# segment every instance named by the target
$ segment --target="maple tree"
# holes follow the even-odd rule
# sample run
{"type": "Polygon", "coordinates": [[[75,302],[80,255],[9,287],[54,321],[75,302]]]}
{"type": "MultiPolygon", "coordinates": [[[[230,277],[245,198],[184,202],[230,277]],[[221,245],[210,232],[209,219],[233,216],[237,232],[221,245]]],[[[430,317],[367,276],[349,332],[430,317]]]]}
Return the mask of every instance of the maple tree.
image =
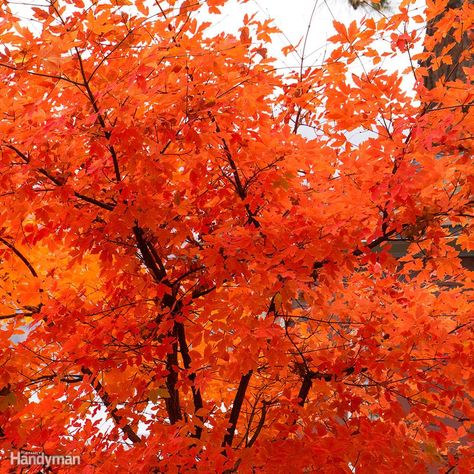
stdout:
{"type": "MultiPolygon", "coordinates": [[[[412,48],[423,40],[424,24],[444,10],[447,2],[429,0],[426,14],[410,19],[410,1],[405,1],[395,15],[344,25],[337,21],[325,65],[282,74],[266,51],[276,30],[270,22],[246,17],[238,35],[208,33],[210,24],[196,20],[201,10],[217,13],[226,0],[147,2],[140,0],[52,0],[33,9],[35,23],[20,22],[6,1],[1,6],[0,72],[6,93],[1,96],[0,316],[2,323],[0,373],[0,443],[3,473],[11,469],[9,451],[81,455],[81,466],[51,466],[53,472],[415,472],[469,472],[472,465],[474,396],[472,273],[462,266],[459,252],[472,249],[472,88],[463,77],[444,75],[428,90],[422,77],[452,64],[449,44],[440,52],[436,42],[445,30],[456,42],[472,25],[472,6],[467,2],[444,16],[435,35],[427,35],[424,52],[415,55],[412,48]],[[400,55],[410,55],[412,67],[402,73],[385,71],[383,64],[400,55]],[[406,254],[397,260],[390,253],[391,242],[399,237],[410,242],[406,254]],[[348,132],[364,129],[368,134],[359,145],[348,140],[348,132]],[[415,93],[405,91],[400,80],[414,74],[415,93]],[[373,45],[381,37],[392,47],[381,54],[373,45]],[[314,139],[301,136],[300,130],[314,130],[314,139]],[[363,61],[364,72],[351,72],[363,61]]],[[[457,59],[462,62],[470,53],[464,49],[457,59]]],[[[473,70],[463,66],[464,78],[473,70]]]]}

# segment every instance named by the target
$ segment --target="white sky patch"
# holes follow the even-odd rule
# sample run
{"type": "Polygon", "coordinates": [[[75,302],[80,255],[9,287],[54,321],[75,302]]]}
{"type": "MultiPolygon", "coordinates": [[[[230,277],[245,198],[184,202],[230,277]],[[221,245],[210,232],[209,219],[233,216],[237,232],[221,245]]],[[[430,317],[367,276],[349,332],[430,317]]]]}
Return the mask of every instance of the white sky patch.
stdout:
{"type": "MultiPolygon", "coordinates": [[[[281,30],[281,34],[275,34],[272,45],[268,45],[270,55],[276,58],[278,67],[290,69],[299,69],[306,35],[305,60],[304,65],[308,67],[321,65],[328,53],[328,38],[336,33],[333,24],[334,19],[348,26],[354,19],[358,24],[366,17],[372,17],[375,21],[383,16],[389,17],[397,11],[401,0],[392,0],[389,5],[382,13],[370,7],[361,7],[355,10],[349,5],[348,0],[293,0],[289,2],[285,0],[250,0],[245,4],[241,4],[236,0],[231,0],[222,10],[221,15],[201,15],[202,21],[212,21],[212,25],[209,30],[209,34],[223,32],[236,34],[243,23],[244,15],[256,14],[256,18],[262,20],[273,18],[273,25],[281,30]],[[289,45],[297,46],[297,53],[293,53],[285,57],[280,49],[289,45]]],[[[398,58],[380,66],[391,71],[397,70],[401,71],[410,66],[409,54],[400,54],[398,58]]],[[[424,0],[419,0],[416,5],[410,7],[411,16],[422,13],[425,6],[424,0]]],[[[375,45],[376,49],[381,51],[390,50],[390,44],[383,40],[379,40],[375,45]]],[[[416,27],[413,23],[410,27],[416,27]]]]}
{"type": "MultiPolygon", "coordinates": [[[[223,32],[238,35],[246,14],[260,20],[274,19],[272,25],[278,28],[282,33],[272,35],[272,43],[266,45],[270,57],[275,58],[275,65],[284,75],[300,70],[303,62],[303,69],[322,66],[335,46],[327,40],[337,33],[332,23],[335,20],[348,26],[353,21],[360,25],[367,16],[377,20],[384,16],[389,17],[398,12],[401,0],[392,0],[382,13],[369,6],[361,7],[354,11],[347,0],[294,0],[290,3],[286,0],[249,0],[245,5],[236,0],[231,0],[223,7],[220,15],[209,15],[202,11],[198,18],[202,21],[210,21],[212,24],[207,33],[211,36],[223,32]],[[281,49],[290,45],[297,49],[286,57],[281,49]]],[[[382,58],[380,63],[374,66],[371,59],[363,57],[349,66],[348,81],[352,83],[351,74],[361,76],[373,69],[381,69],[391,73],[398,73],[402,78],[401,89],[415,99],[415,78],[411,72],[411,57],[422,51],[422,40],[409,52],[399,52],[396,56],[389,59],[382,58]]],[[[377,134],[362,128],[346,133],[348,141],[356,145],[377,134]]],[[[389,34],[374,41],[372,47],[381,54],[385,52],[393,53],[389,34]]],[[[409,7],[409,18],[423,13],[425,6],[425,0],[418,0],[415,5],[409,7]]],[[[424,26],[411,21],[406,26],[408,32],[418,27],[422,37],[424,33],[424,26]]],[[[303,126],[298,132],[310,139],[315,137],[314,131],[303,126]]],[[[399,34],[406,33],[401,28],[399,34]]]]}

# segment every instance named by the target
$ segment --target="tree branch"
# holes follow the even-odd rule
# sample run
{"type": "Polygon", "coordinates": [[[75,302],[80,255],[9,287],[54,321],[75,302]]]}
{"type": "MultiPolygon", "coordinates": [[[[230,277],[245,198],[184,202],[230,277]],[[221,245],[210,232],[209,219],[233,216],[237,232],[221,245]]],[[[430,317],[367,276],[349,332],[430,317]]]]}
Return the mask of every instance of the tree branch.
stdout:
{"type": "MultiPolygon", "coordinates": [[[[105,138],[109,141],[111,136],[111,132],[107,129],[105,121],[101,113],[95,97],[90,87],[90,78],[88,79],[85,72],[82,58],[78,48],[75,48],[79,64],[81,75],[84,82],[84,86],[86,90],[87,95],[94,111],[97,115],[97,118],[101,127],[103,130],[105,138]]],[[[117,154],[115,148],[110,143],[107,147],[110,153],[112,158],[115,176],[117,182],[121,182],[121,177],[119,167],[117,154]]]]}
{"type": "Polygon", "coordinates": [[[305,403],[310,389],[311,389],[312,384],[312,380],[313,378],[310,372],[308,372],[304,375],[302,384],[300,390],[298,394],[298,404],[303,407],[305,403]]]}
{"type": "MultiPolygon", "coordinates": [[[[191,366],[192,361],[189,352],[189,348],[186,340],[184,324],[179,322],[175,322],[176,331],[179,343],[180,351],[183,359],[184,367],[189,370],[191,366]]],[[[193,371],[187,376],[193,385],[191,387],[195,412],[203,408],[203,401],[201,393],[199,389],[194,386],[196,375],[193,371]]],[[[202,432],[202,427],[197,425],[194,437],[200,439],[202,432]]],[[[204,421],[202,416],[198,416],[198,417],[202,423],[204,421]]]]}
{"type": "Polygon", "coordinates": [[[267,411],[267,402],[263,399],[262,406],[262,411],[260,419],[256,428],[250,440],[247,445],[248,448],[252,447],[253,445],[256,441],[264,425],[266,417],[267,411]]]}
{"type": "Polygon", "coordinates": [[[32,275],[32,276],[36,278],[39,276],[38,275],[32,265],[28,260],[14,245],[10,243],[6,240],[4,238],[0,237],[0,242],[1,242],[15,253],[17,256],[25,265],[28,269],[32,275]]]}
{"type": "Polygon", "coordinates": [[[133,231],[137,242],[137,246],[142,256],[144,262],[146,266],[149,270],[157,283],[160,283],[166,275],[166,271],[163,265],[159,259],[160,265],[156,262],[154,256],[150,250],[148,243],[143,235],[143,229],[137,224],[133,227],[133,231]]]}
{"type": "Polygon", "coordinates": [[[167,359],[166,366],[168,373],[166,383],[169,394],[169,397],[165,398],[165,403],[170,421],[170,424],[174,424],[178,421],[182,419],[179,396],[179,392],[176,388],[178,377],[177,369],[178,365],[178,345],[176,341],[176,324],[175,322],[171,335],[175,340],[172,345],[172,351],[167,354],[167,359]]]}
{"type": "MultiPolygon", "coordinates": [[[[176,290],[166,278],[166,270],[160,258],[151,244],[144,236],[144,230],[136,223],[133,229],[137,244],[145,265],[153,277],[156,283],[161,283],[165,284],[172,290],[172,294],[165,294],[162,300],[162,307],[167,307],[173,316],[180,312],[182,304],[176,302],[176,290]]],[[[166,383],[169,394],[169,397],[165,399],[165,403],[170,423],[173,424],[182,419],[182,415],[180,406],[179,393],[176,387],[178,379],[178,346],[177,339],[179,336],[179,332],[176,321],[174,321],[173,327],[169,334],[174,340],[172,344],[172,350],[167,354],[166,363],[166,368],[168,372],[166,379],[166,383]]]]}
{"type": "Polygon", "coordinates": [[[64,81],[72,84],[76,86],[84,86],[84,84],[78,82],[68,78],[64,76],[57,75],[53,75],[31,71],[21,69],[4,63],[0,63],[0,67],[6,68],[16,72],[21,72],[25,73],[29,75],[47,78],[51,79],[55,79],[59,81],[64,81]]]}
{"type": "Polygon", "coordinates": [[[112,402],[111,402],[109,394],[105,391],[102,385],[93,374],[89,368],[83,366],[81,370],[82,373],[90,377],[90,383],[101,400],[106,408],[108,409],[111,416],[117,425],[120,426],[123,432],[127,437],[131,441],[135,444],[140,443],[141,439],[129,424],[122,426],[121,422],[123,417],[119,415],[117,408],[111,409],[112,402]]]}
{"type": "Polygon", "coordinates": [[[13,318],[22,317],[29,317],[33,316],[34,313],[32,312],[21,312],[17,313],[13,313],[4,315],[0,315],[0,320],[13,319],[13,318]]]}
{"type": "MultiPolygon", "coordinates": [[[[241,200],[245,202],[247,195],[246,186],[243,185],[235,162],[233,158],[227,143],[225,139],[221,137],[221,141],[223,145],[224,153],[229,164],[232,170],[232,174],[234,178],[234,181],[230,180],[233,183],[237,193],[241,200]]],[[[253,224],[256,228],[260,227],[260,223],[256,218],[254,213],[252,212],[248,203],[243,203],[248,217],[248,222],[253,224]]],[[[214,116],[209,111],[209,116],[211,120],[215,125],[217,134],[221,133],[221,130],[214,116]]]]}
{"type": "Polygon", "coordinates": [[[237,392],[235,396],[231,412],[229,419],[230,426],[228,428],[222,444],[222,447],[230,446],[231,448],[236,428],[240,414],[242,406],[252,373],[254,371],[250,370],[247,374],[241,376],[241,378],[237,392]]]}
{"type": "MultiPolygon", "coordinates": [[[[115,208],[114,204],[105,203],[95,199],[74,191],[74,196],[89,203],[93,204],[104,209],[111,211],[115,208]]],[[[36,168],[37,173],[38,172],[47,178],[54,184],[57,186],[63,186],[67,180],[60,178],[56,177],[49,172],[43,168],[36,168]]],[[[30,163],[29,157],[13,145],[6,143],[3,145],[15,152],[19,157],[23,159],[26,164],[30,163]]]]}

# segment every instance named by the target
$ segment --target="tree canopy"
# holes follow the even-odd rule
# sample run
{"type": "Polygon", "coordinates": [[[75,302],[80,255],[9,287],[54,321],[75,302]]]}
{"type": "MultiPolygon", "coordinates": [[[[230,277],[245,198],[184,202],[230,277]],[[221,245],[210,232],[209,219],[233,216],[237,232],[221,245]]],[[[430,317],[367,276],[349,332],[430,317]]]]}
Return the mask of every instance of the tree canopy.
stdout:
{"type": "Polygon", "coordinates": [[[426,11],[413,17],[408,0],[392,15],[345,25],[337,21],[324,64],[292,70],[276,69],[267,49],[277,31],[271,22],[246,16],[238,34],[211,35],[199,12],[217,13],[227,0],[190,1],[96,0],[48,0],[32,8],[35,22],[21,21],[5,0],[0,8],[0,74],[4,92],[0,99],[0,322],[0,442],[3,472],[11,468],[9,451],[81,455],[81,466],[51,466],[52,472],[237,472],[300,473],[470,472],[472,465],[474,370],[472,275],[459,256],[473,248],[472,86],[464,79],[473,73],[463,62],[471,51],[449,52],[472,26],[473,12],[469,2],[448,11],[446,1],[428,1],[426,11]],[[400,55],[408,56],[411,67],[396,73],[385,68],[400,55]],[[408,242],[405,254],[397,259],[389,251],[397,238],[408,242]],[[428,89],[423,79],[441,67],[446,73],[428,89]],[[434,34],[424,36],[426,22],[439,17],[434,34]],[[411,74],[416,87],[407,91],[401,80],[411,74]],[[348,138],[353,131],[365,132],[357,145],[348,138]],[[389,47],[381,53],[373,44],[382,39],[389,47]],[[437,44],[448,36],[452,39],[440,52],[437,44]],[[462,67],[463,75],[448,72],[462,67]]]}

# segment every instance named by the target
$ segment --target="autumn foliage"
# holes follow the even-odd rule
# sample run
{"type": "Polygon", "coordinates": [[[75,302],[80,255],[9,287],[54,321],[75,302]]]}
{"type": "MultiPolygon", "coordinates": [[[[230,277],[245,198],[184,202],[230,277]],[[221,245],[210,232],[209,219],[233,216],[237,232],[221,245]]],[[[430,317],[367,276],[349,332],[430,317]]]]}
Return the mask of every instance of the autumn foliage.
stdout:
{"type": "Polygon", "coordinates": [[[52,473],[179,472],[352,473],[470,472],[472,465],[474,394],[472,274],[461,264],[460,253],[472,250],[472,89],[468,81],[444,75],[434,88],[426,89],[422,78],[441,67],[469,70],[436,46],[449,30],[453,43],[472,27],[472,6],[467,1],[440,23],[437,33],[423,40],[426,22],[446,9],[446,2],[428,2],[428,9],[410,21],[410,0],[393,14],[346,25],[336,22],[324,65],[281,71],[267,53],[276,30],[270,22],[246,17],[238,35],[210,33],[209,24],[196,19],[199,11],[216,13],[227,1],[49,0],[32,9],[34,21],[20,21],[6,0],[0,7],[1,146],[0,165],[0,444],[3,472],[11,472],[10,451],[81,455],[81,466],[52,466],[52,473]],[[386,70],[393,59],[408,54],[412,65],[403,73],[386,70]],[[406,254],[397,260],[389,250],[395,239],[407,241],[406,254]],[[365,131],[358,145],[347,138],[355,131],[365,131]],[[388,47],[382,53],[373,43],[382,39],[388,47]],[[415,88],[401,84],[409,76],[415,88]]]}

